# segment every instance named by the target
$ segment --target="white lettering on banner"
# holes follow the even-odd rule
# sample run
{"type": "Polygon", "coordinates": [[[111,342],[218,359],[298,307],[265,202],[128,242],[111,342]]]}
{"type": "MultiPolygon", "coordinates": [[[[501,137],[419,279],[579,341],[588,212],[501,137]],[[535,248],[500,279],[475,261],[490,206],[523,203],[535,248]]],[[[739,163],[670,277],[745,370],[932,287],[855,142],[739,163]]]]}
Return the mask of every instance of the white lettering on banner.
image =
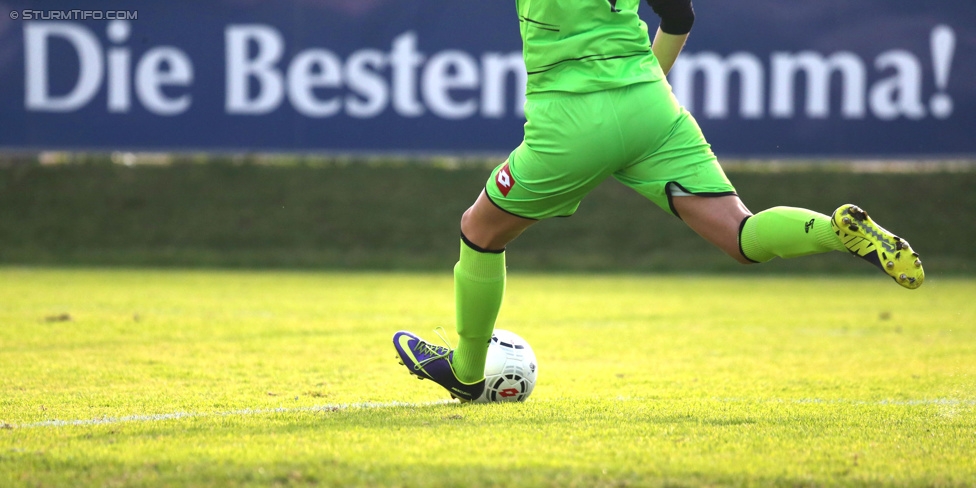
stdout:
{"type": "MultiPolygon", "coordinates": [[[[810,50],[795,53],[775,52],[771,54],[769,78],[769,116],[776,118],[796,118],[796,91],[802,86],[805,95],[801,114],[809,118],[822,119],[830,117],[831,100],[839,100],[840,116],[845,119],[864,119],[868,113],[884,121],[898,118],[921,119],[930,113],[937,118],[948,118],[952,112],[952,98],[944,91],[947,86],[956,37],[950,26],[940,25],[933,29],[930,40],[937,91],[930,99],[927,111],[922,91],[925,72],[917,54],[903,50],[891,50],[880,53],[874,60],[874,68],[882,77],[869,86],[867,80],[868,67],[863,59],[851,52],[841,51],[826,56],[810,50]],[[831,98],[830,93],[835,73],[840,79],[840,94],[831,98]]],[[[668,75],[676,97],[690,110],[694,110],[696,75],[701,74],[704,81],[702,96],[704,105],[701,114],[704,118],[723,119],[729,116],[732,75],[739,76],[739,116],[745,119],[759,119],[764,117],[763,103],[766,98],[766,76],[760,59],[751,53],[737,52],[724,58],[713,52],[682,53],[668,75]]]]}
{"type": "MultiPolygon", "coordinates": [[[[231,24],[224,28],[224,110],[231,115],[264,115],[288,106],[303,116],[313,118],[348,117],[366,120],[390,112],[407,119],[428,115],[447,120],[523,117],[524,89],[527,77],[520,52],[483,52],[480,57],[456,48],[425,54],[416,31],[403,32],[390,41],[389,49],[364,48],[342,55],[323,47],[286,50],[286,39],[277,28],[264,24],[231,24]]],[[[754,53],[736,52],[723,56],[713,52],[683,53],[668,76],[677,98],[693,111],[700,98],[702,118],[783,119],[799,118],[860,120],[871,116],[879,120],[950,118],[954,104],[948,90],[957,34],[947,25],[937,25],[930,33],[931,72],[935,93],[923,93],[929,71],[922,61],[923,55],[900,49],[885,50],[869,61],[851,51],[824,53],[809,50],[771,53],[767,64],[754,53]]],[[[144,53],[135,56],[125,44],[132,36],[130,21],[114,20],[107,23],[104,41],[82,23],[64,21],[24,22],[25,108],[32,112],[73,112],[89,105],[105,86],[106,108],[109,113],[130,113],[134,102],[159,116],[174,116],[191,110],[194,66],[186,52],[174,46],[147,47],[144,53]],[[77,73],[67,75],[68,89],[51,86],[52,67],[63,60],[51,58],[52,41],[69,46],[78,63],[77,73]]]]}
{"type": "Polygon", "coordinates": [[[461,119],[471,117],[477,110],[477,101],[470,99],[463,101],[455,101],[450,94],[450,89],[467,90],[472,90],[478,87],[479,81],[478,66],[472,57],[462,51],[451,50],[442,52],[432,57],[423,74],[423,94],[434,114],[447,119],[461,119]]]}
{"type": "Polygon", "coordinates": [[[99,41],[88,29],[69,22],[28,22],[24,27],[25,59],[25,106],[28,111],[72,112],[85,105],[94,96],[102,82],[103,72],[103,61],[99,41]],[[79,71],[77,81],[69,92],[60,96],[51,95],[49,87],[49,75],[48,42],[49,38],[60,38],[69,42],[77,53],[79,62],[79,71]]]}
{"type": "Polygon", "coordinates": [[[384,54],[380,51],[372,49],[365,49],[353,53],[346,62],[345,69],[345,78],[350,89],[356,95],[349,95],[346,99],[346,111],[348,115],[357,118],[369,118],[377,116],[385,109],[389,102],[389,88],[383,78],[377,71],[384,69],[389,63],[384,54]]]}
{"type": "Polygon", "coordinates": [[[894,119],[901,115],[911,119],[920,119],[926,117],[926,111],[921,98],[922,70],[921,63],[911,52],[898,50],[882,53],[875,61],[875,67],[879,70],[894,70],[894,75],[879,81],[871,88],[870,99],[872,110],[877,117],[884,120],[894,119]]]}
{"type": "Polygon", "coordinates": [[[953,30],[945,25],[939,25],[933,29],[930,39],[930,47],[932,54],[933,65],[935,77],[935,85],[939,91],[930,100],[930,109],[937,118],[947,118],[952,114],[953,104],[951,97],[945,91],[947,86],[955,47],[955,35],[953,30]]]}
{"type": "MultiPolygon", "coordinates": [[[[103,58],[101,43],[91,31],[80,24],[69,22],[26,22],[24,28],[25,62],[25,106],[28,111],[49,112],[72,112],[85,106],[95,97],[105,77],[105,59],[108,59],[108,83],[107,110],[116,113],[125,113],[131,109],[129,77],[132,57],[128,48],[112,47],[103,58]],[[49,81],[49,43],[50,39],[60,39],[68,42],[77,56],[79,65],[77,80],[71,90],[61,95],[51,93],[49,81]]],[[[167,116],[183,113],[191,106],[190,94],[170,97],[161,90],[163,86],[190,86],[193,81],[193,68],[189,57],[176,47],[158,47],[149,50],[138,61],[135,76],[135,90],[140,102],[151,113],[167,116]]],[[[123,20],[113,20],[107,24],[107,36],[112,42],[121,43],[129,37],[130,30],[129,23],[123,20]]]]}
{"type": "Polygon", "coordinates": [[[156,114],[167,116],[176,115],[186,111],[189,107],[191,102],[191,96],[187,94],[172,98],[168,98],[161,90],[161,86],[166,85],[188,86],[192,82],[193,76],[192,64],[186,54],[177,48],[169,47],[157,47],[146,52],[137,65],[135,79],[136,92],[140,100],[149,111],[156,114]]]}
{"type": "Polygon", "coordinates": [[[770,113],[775,118],[792,118],[794,114],[794,90],[797,86],[796,76],[799,71],[804,72],[806,95],[806,115],[811,118],[827,118],[829,114],[831,77],[834,72],[839,72],[842,80],[842,117],[850,119],[859,119],[865,116],[864,98],[866,86],[866,68],[860,58],[853,53],[845,52],[835,53],[826,58],[818,53],[809,51],[794,53],[773,52],[771,59],[771,76],[770,113]]]}
{"type": "MultiPolygon", "coordinates": [[[[124,113],[129,111],[131,104],[131,90],[129,76],[131,65],[131,54],[127,49],[116,47],[108,49],[108,103],[108,111],[115,113],[124,113]]],[[[115,22],[108,25],[107,36],[111,42],[118,44],[125,42],[132,32],[128,22],[115,22]]]]}
{"type": "Polygon", "coordinates": [[[393,101],[394,110],[399,114],[406,117],[416,117],[424,114],[424,108],[417,98],[416,75],[416,70],[424,62],[424,56],[416,51],[417,37],[414,32],[406,32],[393,40],[390,61],[392,69],[393,101]]]}
{"type": "Polygon", "coordinates": [[[484,118],[501,118],[505,116],[506,87],[511,86],[515,102],[512,113],[519,117],[523,114],[525,71],[520,53],[485,53],[481,62],[466,52],[458,50],[445,50],[428,57],[418,50],[417,34],[409,30],[393,39],[389,54],[372,48],[354,51],[344,62],[335,52],[319,48],[311,48],[298,52],[285,68],[282,55],[285,50],[284,37],[275,29],[265,24],[229,25],[225,30],[226,52],[226,90],[225,109],[232,114],[262,114],[278,109],[285,97],[298,112],[309,117],[332,117],[342,112],[357,119],[375,117],[390,107],[401,117],[419,117],[429,111],[437,117],[454,120],[474,117],[479,111],[484,118]],[[249,45],[257,48],[249,52],[249,45]]]}
{"type": "Polygon", "coordinates": [[[226,29],[225,34],[226,90],[226,112],[232,114],[263,114],[275,110],[281,102],[284,92],[281,74],[272,68],[284,51],[284,40],[277,30],[261,25],[242,26],[238,29],[226,29]],[[256,98],[248,98],[248,82],[252,77],[256,79],[259,89],[256,98]],[[256,55],[252,59],[247,57],[248,45],[252,40],[258,47],[256,55]]]}
{"type": "Polygon", "coordinates": [[[341,63],[338,57],[331,52],[323,49],[308,49],[298,54],[289,66],[287,74],[289,99],[297,111],[309,117],[330,117],[340,112],[343,103],[335,96],[325,99],[317,99],[314,89],[332,89],[339,88],[342,82],[341,63]]]}
{"type": "Polygon", "coordinates": [[[527,77],[523,59],[520,53],[505,54],[497,53],[485,53],[482,58],[483,72],[481,115],[487,118],[502,118],[505,114],[505,86],[509,73],[516,74],[517,80],[514,86],[517,94],[516,98],[515,113],[520,116],[524,115],[523,107],[525,86],[527,77]]]}
{"type": "Polygon", "coordinates": [[[730,76],[733,72],[737,73],[741,81],[740,100],[740,114],[743,118],[754,119],[763,117],[763,99],[762,95],[764,75],[764,69],[759,58],[750,53],[735,53],[724,60],[716,53],[702,52],[696,54],[686,53],[681,55],[670,71],[669,78],[675,95],[689,110],[693,110],[692,99],[694,75],[699,71],[704,74],[705,86],[705,105],[703,111],[704,117],[720,119],[728,116],[728,100],[730,76]]]}

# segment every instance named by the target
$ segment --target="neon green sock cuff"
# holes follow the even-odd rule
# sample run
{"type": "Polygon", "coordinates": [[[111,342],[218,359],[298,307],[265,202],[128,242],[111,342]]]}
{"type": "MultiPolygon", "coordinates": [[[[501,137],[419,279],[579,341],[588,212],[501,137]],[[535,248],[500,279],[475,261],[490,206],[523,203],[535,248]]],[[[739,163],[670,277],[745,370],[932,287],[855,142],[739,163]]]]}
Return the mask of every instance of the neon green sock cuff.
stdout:
{"type": "Polygon", "coordinates": [[[464,274],[466,278],[481,281],[495,281],[505,278],[505,254],[504,250],[498,252],[477,250],[462,237],[460,249],[460,257],[457,267],[460,272],[464,274]]]}
{"type": "Polygon", "coordinates": [[[790,258],[845,249],[839,238],[833,233],[830,223],[830,217],[807,209],[788,207],[774,207],[761,212],[746,219],[740,227],[739,243],[741,251],[745,257],[756,262],[767,262],[775,257],[790,258]]]}
{"type": "Polygon", "coordinates": [[[740,252],[748,259],[757,263],[761,263],[771,261],[775,256],[760,245],[757,229],[758,220],[755,215],[746,218],[740,227],[739,242],[740,252]]]}

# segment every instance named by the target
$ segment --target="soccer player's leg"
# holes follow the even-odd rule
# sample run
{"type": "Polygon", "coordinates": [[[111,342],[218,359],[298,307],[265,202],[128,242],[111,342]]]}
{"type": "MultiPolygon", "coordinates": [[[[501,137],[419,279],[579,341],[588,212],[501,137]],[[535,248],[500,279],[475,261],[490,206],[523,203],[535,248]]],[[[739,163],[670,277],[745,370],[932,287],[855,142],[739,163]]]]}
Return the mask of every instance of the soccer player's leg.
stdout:
{"type": "Polygon", "coordinates": [[[573,215],[584,196],[614,171],[612,161],[621,157],[621,148],[605,141],[620,141],[617,121],[612,112],[612,99],[604,93],[587,94],[529,99],[526,104],[525,140],[511,155],[509,159],[494,170],[474,205],[464,213],[461,223],[461,253],[455,269],[456,327],[460,339],[457,349],[431,349],[428,343],[411,342],[413,334],[398,333],[406,346],[397,345],[398,353],[413,374],[433,379],[459,398],[472,399],[473,392],[484,386],[484,368],[489,343],[505,290],[505,246],[536,221],[552,217],[573,215]],[[412,343],[429,361],[418,356],[416,360],[409,357],[412,343]],[[420,364],[427,376],[410,364],[420,364]],[[428,364],[437,366],[433,374],[428,364]]]}
{"type": "MultiPolygon", "coordinates": [[[[661,115],[669,110],[668,104],[659,104],[657,113],[671,128],[667,140],[646,154],[637,162],[615,173],[616,178],[683,220],[695,231],[738,261],[745,263],[766,262],[776,257],[790,258],[834,251],[848,251],[871,262],[907,288],[918,288],[924,279],[921,262],[905,241],[875,224],[862,210],[850,205],[841,206],[832,217],[807,209],[788,207],[774,207],[752,215],[742,203],[718,162],[692,116],[674,102],[671,119],[661,115]]],[[[648,83],[641,91],[664,90],[663,86],[648,83]]],[[[651,99],[653,94],[647,93],[643,99],[651,99]]],[[[639,138],[639,134],[633,134],[629,138],[639,138]]],[[[632,124],[645,132],[651,131],[632,124]]]]}
{"type": "Polygon", "coordinates": [[[487,349],[504,294],[506,278],[505,246],[537,221],[510,214],[495,206],[488,198],[486,192],[482,192],[473,206],[465,212],[461,221],[461,246],[459,260],[454,269],[455,285],[456,329],[459,336],[459,343],[453,359],[456,374],[462,382],[483,381],[487,349]]]}
{"type": "Polygon", "coordinates": [[[736,196],[706,197],[691,195],[672,196],[673,206],[678,214],[688,226],[731,256],[742,263],[759,263],[768,261],[776,257],[791,258],[834,251],[845,251],[843,244],[831,228],[830,217],[807,209],[790,207],[774,207],[752,215],[736,196]]]}
{"type": "Polygon", "coordinates": [[[519,217],[503,211],[494,205],[483,191],[474,204],[462,215],[461,228],[460,258],[454,269],[456,312],[456,328],[459,338],[458,348],[436,346],[409,332],[401,331],[394,335],[394,343],[401,361],[411,373],[423,379],[431,379],[449,391],[453,397],[466,401],[477,399],[484,389],[484,370],[488,346],[504,294],[506,277],[505,246],[536,221],[519,217]]]}
{"type": "Polygon", "coordinates": [[[919,256],[906,241],[878,225],[859,207],[849,204],[839,207],[830,217],[808,209],[789,207],[774,207],[752,215],[742,213],[743,206],[737,197],[709,198],[679,196],[673,198],[675,207],[688,225],[697,232],[740,261],[744,258],[751,262],[766,262],[776,257],[790,258],[835,251],[847,251],[879,268],[900,285],[910,289],[918,288],[924,281],[924,270],[919,256]],[[740,219],[737,232],[732,232],[736,219],[740,219]],[[737,240],[738,250],[733,246],[737,240]]]}

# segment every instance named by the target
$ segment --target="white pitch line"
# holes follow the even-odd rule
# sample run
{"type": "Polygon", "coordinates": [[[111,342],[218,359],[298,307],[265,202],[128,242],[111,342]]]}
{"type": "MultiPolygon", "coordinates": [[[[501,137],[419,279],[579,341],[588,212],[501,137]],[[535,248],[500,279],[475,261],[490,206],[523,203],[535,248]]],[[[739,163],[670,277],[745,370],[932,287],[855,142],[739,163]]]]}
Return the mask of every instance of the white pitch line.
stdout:
{"type": "Polygon", "coordinates": [[[328,412],[351,409],[373,409],[399,407],[419,407],[432,406],[453,403],[449,400],[422,403],[392,402],[383,403],[371,402],[323,405],[308,407],[264,409],[245,409],[221,412],[178,412],[161,414],[135,415],[119,417],[107,417],[91,419],[61,420],[57,419],[11,426],[15,428],[30,428],[99,425],[113,424],[131,422],[152,422],[179,419],[228,416],[244,416],[278,413],[317,412],[328,412]]]}
{"type": "MultiPolygon", "coordinates": [[[[9,426],[15,428],[29,428],[104,425],[132,422],[152,422],[191,418],[258,415],[277,413],[326,412],[351,409],[376,409],[398,407],[424,407],[457,403],[451,399],[431,402],[414,403],[404,402],[369,402],[323,405],[308,407],[261,409],[244,409],[220,412],[179,412],[160,414],[136,415],[117,417],[107,417],[91,419],[65,420],[54,419],[45,421],[9,426]]],[[[882,406],[886,405],[897,406],[956,405],[976,406],[976,400],[965,400],[944,398],[913,400],[888,400],[868,401],[841,399],[820,399],[816,398],[796,399],[757,399],[735,398],[713,398],[712,401],[742,403],[780,403],[803,404],[837,404],[882,406]]],[[[625,401],[642,400],[637,398],[618,397],[616,401],[625,401]]],[[[541,402],[550,402],[554,400],[544,400],[541,402]]]]}
{"type": "Polygon", "coordinates": [[[780,403],[803,404],[839,404],[863,406],[884,406],[888,405],[895,406],[964,405],[972,406],[976,405],[976,400],[966,400],[946,398],[906,400],[896,400],[890,399],[870,401],[863,400],[835,399],[804,398],[798,399],[758,399],[736,398],[715,398],[715,400],[724,402],[745,403],[780,403]]]}

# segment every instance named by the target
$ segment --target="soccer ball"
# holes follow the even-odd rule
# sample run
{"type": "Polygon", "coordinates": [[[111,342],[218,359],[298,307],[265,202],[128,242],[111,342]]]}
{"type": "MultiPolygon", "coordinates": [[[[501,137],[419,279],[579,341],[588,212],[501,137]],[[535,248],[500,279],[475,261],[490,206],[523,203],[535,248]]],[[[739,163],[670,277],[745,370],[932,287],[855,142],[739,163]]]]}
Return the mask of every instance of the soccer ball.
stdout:
{"type": "Polygon", "coordinates": [[[537,361],[533,350],[525,340],[511,331],[496,329],[493,333],[488,349],[485,370],[486,384],[484,393],[474,401],[478,403],[523,401],[527,399],[533,390],[537,379],[537,361]]]}

